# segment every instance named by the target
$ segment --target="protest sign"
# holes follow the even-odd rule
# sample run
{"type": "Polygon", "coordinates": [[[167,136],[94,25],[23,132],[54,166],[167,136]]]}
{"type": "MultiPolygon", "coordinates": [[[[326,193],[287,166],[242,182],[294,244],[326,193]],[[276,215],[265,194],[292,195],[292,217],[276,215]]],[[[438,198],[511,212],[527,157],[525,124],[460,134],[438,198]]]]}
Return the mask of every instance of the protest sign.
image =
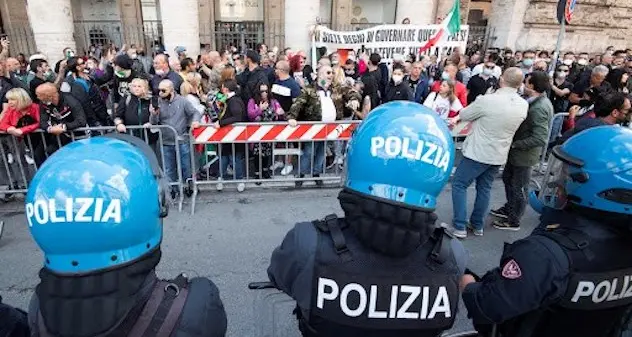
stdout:
{"type": "Polygon", "coordinates": [[[315,48],[327,48],[327,54],[340,50],[354,50],[358,56],[363,50],[369,55],[373,53],[380,54],[384,62],[391,63],[394,55],[406,56],[412,54],[416,56],[423,55],[434,55],[442,57],[450,54],[454,48],[458,47],[462,53],[465,52],[470,28],[466,25],[461,25],[461,30],[454,35],[437,41],[437,33],[441,27],[440,25],[382,25],[362,30],[348,32],[334,31],[323,26],[316,26],[313,39],[315,48]]]}

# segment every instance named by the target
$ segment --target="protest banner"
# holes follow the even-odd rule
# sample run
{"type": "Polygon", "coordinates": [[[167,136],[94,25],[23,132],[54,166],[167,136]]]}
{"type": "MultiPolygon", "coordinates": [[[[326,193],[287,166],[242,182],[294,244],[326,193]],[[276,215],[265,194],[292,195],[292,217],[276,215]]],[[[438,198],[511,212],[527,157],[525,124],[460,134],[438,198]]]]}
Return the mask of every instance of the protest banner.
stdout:
{"type": "Polygon", "coordinates": [[[357,56],[366,51],[367,55],[374,53],[381,55],[383,61],[390,64],[394,55],[401,55],[405,58],[409,54],[415,55],[418,59],[419,55],[435,55],[441,58],[450,54],[457,46],[462,53],[465,52],[469,31],[469,26],[461,24],[461,29],[455,34],[437,42],[436,36],[442,26],[438,25],[381,25],[371,28],[349,32],[335,31],[323,26],[317,26],[314,30],[313,42],[315,48],[327,48],[327,54],[337,51],[347,51],[354,50],[357,56]]]}

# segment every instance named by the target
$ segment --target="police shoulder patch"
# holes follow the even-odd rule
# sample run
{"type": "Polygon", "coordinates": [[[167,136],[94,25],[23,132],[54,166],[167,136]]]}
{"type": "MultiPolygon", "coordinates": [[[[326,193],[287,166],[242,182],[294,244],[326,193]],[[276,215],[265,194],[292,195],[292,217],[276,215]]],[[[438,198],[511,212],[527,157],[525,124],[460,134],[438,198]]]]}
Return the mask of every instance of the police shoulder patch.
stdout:
{"type": "Polygon", "coordinates": [[[522,273],[520,268],[517,262],[513,259],[512,259],[505,263],[505,264],[502,269],[501,275],[505,278],[510,279],[517,279],[521,277],[522,273]]]}

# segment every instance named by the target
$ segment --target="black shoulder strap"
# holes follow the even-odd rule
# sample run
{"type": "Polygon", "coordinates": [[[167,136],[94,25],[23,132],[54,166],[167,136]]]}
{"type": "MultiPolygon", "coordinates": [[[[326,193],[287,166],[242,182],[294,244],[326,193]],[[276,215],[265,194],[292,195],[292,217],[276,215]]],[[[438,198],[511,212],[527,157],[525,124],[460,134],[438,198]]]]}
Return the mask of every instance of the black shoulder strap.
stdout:
{"type": "Polygon", "coordinates": [[[352,261],[352,254],[348,249],[344,235],[342,231],[346,226],[345,222],[339,220],[336,214],[331,214],[326,216],[323,220],[317,220],[312,222],[315,227],[320,231],[325,233],[329,233],[332,240],[337,254],[342,258],[344,262],[352,261]],[[342,226],[339,224],[342,222],[342,226]]]}
{"type": "Polygon", "coordinates": [[[576,252],[581,251],[586,259],[589,261],[594,259],[595,255],[590,248],[590,238],[584,233],[580,231],[567,228],[550,228],[540,232],[536,235],[544,236],[552,240],[570,252],[576,252]]]}
{"type": "Polygon", "coordinates": [[[452,251],[451,244],[452,237],[447,233],[443,227],[437,227],[434,231],[431,238],[435,243],[428,258],[427,264],[430,269],[434,270],[437,266],[441,265],[447,261],[450,256],[452,251]]]}
{"type": "Polygon", "coordinates": [[[155,285],[150,298],[138,319],[128,335],[130,337],[169,337],[172,333],[181,315],[188,296],[188,279],[183,273],[175,279],[170,281],[158,281],[155,285]]]}

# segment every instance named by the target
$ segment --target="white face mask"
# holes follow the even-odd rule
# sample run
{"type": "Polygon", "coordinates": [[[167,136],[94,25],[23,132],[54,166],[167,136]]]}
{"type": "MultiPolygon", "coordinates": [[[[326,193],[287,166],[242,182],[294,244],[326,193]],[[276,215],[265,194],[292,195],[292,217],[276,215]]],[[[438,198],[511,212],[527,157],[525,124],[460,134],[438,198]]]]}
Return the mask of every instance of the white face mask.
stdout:
{"type": "Polygon", "coordinates": [[[587,65],[588,61],[584,59],[580,59],[576,62],[580,65],[583,66],[587,65]]]}
{"type": "Polygon", "coordinates": [[[161,76],[163,76],[165,73],[165,71],[163,70],[155,70],[156,75],[161,76]]]}
{"type": "Polygon", "coordinates": [[[483,76],[484,76],[488,77],[492,75],[492,69],[486,68],[484,68],[482,72],[483,76]]]}
{"type": "Polygon", "coordinates": [[[563,64],[569,66],[571,66],[573,64],[573,60],[569,59],[565,59],[564,61],[563,59],[563,64]]]}
{"type": "Polygon", "coordinates": [[[567,77],[567,73],[565,72],[556,72],[556,74],[557,78],[564,79],[567,77]]]}
{"type": "Polygon", "coordinates": [[[394,83],[397,84],[401,83],[403,80],[403,76],[399,75],[393,75],[392,78],[394,83]]]}

